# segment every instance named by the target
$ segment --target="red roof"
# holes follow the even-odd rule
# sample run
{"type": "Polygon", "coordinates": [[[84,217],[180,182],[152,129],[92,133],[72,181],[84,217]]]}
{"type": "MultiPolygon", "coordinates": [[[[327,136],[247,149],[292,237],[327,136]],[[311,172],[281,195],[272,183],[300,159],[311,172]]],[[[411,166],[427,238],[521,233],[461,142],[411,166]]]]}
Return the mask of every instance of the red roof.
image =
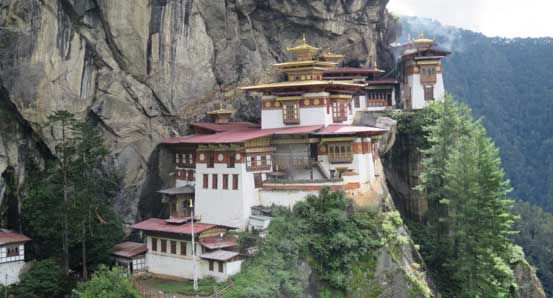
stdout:
{"type": "Polygon", "coordinates": [[[373,127],[363,126],[336,125],[330,125],[318,131],[316,134],[321,135],[345,134],[367,133],[374,134],[382,134],[388,130],[373,127]]]}
{"type": "Polygon", "coordinates": [[[239,143],[261,137],[269,136],[275,134],[302,134],[314,132],[323,127],[321,125],[316,125],[312,126],[304,126],[268,129],[246,129],[226,131],[218,133],[205,135],[196,135],[184,137],[167,138],[161,142],[165,144],[193,144],[216,143],[239,143]]]}
{"type": "MultiPolygon", "coordinates": [[[[192,234],[192,223],[188,223],[180,225],[173,224],[167,223],[165,219],[152,218],[133,225],[132,224],[131,228],[139,230],[150,231],[154,231],[171,233],[182,234],[192,234]]],[[[197,234],[217,226],[218,225],[204,223],[194,222],[194,234],[197,234]]]]}
{"type": "Polygon", "coordinates": [[[200,122],[196,123],[190,124],[195,127],[201,128],[215,132],[221,132],[233,130],[237,130],[251,128],[258,128],[259,126],[260,125],[248,122],[232,122],[227,124],[223,124],[204,122],[200,122]]]}
{"type": "Polygon", "coordinates": [[[123,242],[114,246],[112,254],[118,256],[126,258],[131,258],[138,255],[146,253],[148,249],[147,248],[146,244],[142,243],[130,242],[123,242]]]}
{"type": "Polygon", "coordinates": [[[324,71],[324,74],[330,74],[337,73],[341,74],[345,73],[360,74],[381,73],[385,71],[383,71],[378,69],[368,68],[339,68],[335,69],[329,70],[324,71]]]}
{"type": "Polygon", "coordinates": [[[24,235],[10,230],[0,229],[0,245],[2,245],[14,243],[21,243],[30,241],[32,240],[28,237],[24,235]]]}
{"type": "Polygon", "coordinates": [[[390,84],[397,84],[398,82],[397,80],[393,79],[380,79],[372,81],[367,81],[367,84],[370,85],[390,84]]]}

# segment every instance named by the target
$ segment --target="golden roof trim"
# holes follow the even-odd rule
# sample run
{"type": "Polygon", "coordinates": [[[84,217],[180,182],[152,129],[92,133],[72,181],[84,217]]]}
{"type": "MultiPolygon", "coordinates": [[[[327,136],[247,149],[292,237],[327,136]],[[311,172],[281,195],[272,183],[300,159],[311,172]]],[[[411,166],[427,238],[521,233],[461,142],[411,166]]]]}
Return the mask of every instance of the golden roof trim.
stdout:
{"type": "Polygon", "coordinates": [[[361,84],[345,83],[340,81],[320,80],[301,80],[299,81],[288,81],[273,83],[264,84],[249,86],[241,87],[238,89],[246,91],[260,89],[270,88],[289,87],[311,86],[318,85],[339,85],[347,87],[358,87],[360,88],[365,86],[365,84],[361,84]]]}
{"type": "Polygon", "coordinates": [[[228,109],[220,108],[220,109],[208,112],[207,114],[211,115],[226,114],[231,114],[237,111],[233,109],[228,109]]]}

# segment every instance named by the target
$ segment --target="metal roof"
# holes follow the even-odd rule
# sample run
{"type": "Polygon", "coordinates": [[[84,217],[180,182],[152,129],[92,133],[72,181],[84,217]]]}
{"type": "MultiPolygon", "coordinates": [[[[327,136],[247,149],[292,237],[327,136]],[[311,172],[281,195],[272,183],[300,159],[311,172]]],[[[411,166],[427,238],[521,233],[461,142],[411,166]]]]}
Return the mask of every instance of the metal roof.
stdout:
{"type": "Polygon", "coordinates": [[[338,125],[330,125],[314,133],[317,135],[323,135],[346,134],[366,133],[377,134],[381,134],[386,132],[388,130],[379,128],[364,126],[360,126],[338,125]]]}
{"type": "MultiPolygon", "coordinates": [[[[179,225],[167,223],[165,219],[152,218],[133,225],[130,227],[138,230],[164,232],[179,234],[192,234],[192,224],[190,223],[179,225]]],[[[212,228],[218,226],[214,224],[201,223],[197,222],[194,225],[194,234],[197,234],[212,228]]]]}
{"type": "Polygon", "coordinates": [[[114,246],[112,254],[116,256],[127,258],[131,258],[138,255],[146,253],[148,250],[146,244],[142,243],[131,242],[127,241],[128,242],[123,242],[118,244],[114,246]]]}
{"type": "Polygon", "coordinates": [[[248,128],[258,128],[259,126],[258,124],[247,122],[232,122],[224,124],[213,123],[205,122],[197,122],[199,123],[195,123],[191,124],[191,126],[213,131],[216,132],[220,132],[234,130],[238,130],[248,128]]]}
{"type": "Polygon", "coordinates": [[[212,260],[223,261],[227,261],[239,255],[239,253],[231,251],[219,250],[216,251],[207,253],[201,255],[200,258],[212,260]]]}
{"type": "Polygon", "coordinates": [[[301,87],[324,86],[347,87],[354,88],[359,88],[364,86],[361,84],[346,83],[341,81],[321,80],[302,80],[300,81],[288,81],[251,86],[241,87],[239,89],[247,91],[262,89],[268,89],[294,87],[301,87]]]}
{"type": "Polygon", "coordinates": [[[0,229],[0,245],[2,245],[14,243],[21,243],[31,241],[31,238],[28,237],[22,234],[18,233],[14,231],[4,229],[0,229]]]}
{"type": "Polygon", "coordinates": [[[193,194],[195,191],[194,187],[188,185],[184,186],[165,189],[157,191],[159,193],[165,194],[168,195],[189,194],[193,194]]]}
{"type": "Polygon", "coordinates": [[[211,134],[182,137],[168,138],[163,140],[162,143],[167,144],[199,144],[222,143],[239,143],[258,138],[268,136],[275,135],[298,134],[305,134],[314,132],[322,128],[322,125],[314,125],[310,126],[302,126],[268,129],[248,129],[234,130],[211,134]]]}
{"type": "Polygon", "coordinates": [[[218,237],[210,237],[200,240],[200,244],[210,250],[234,247],[238,246],[237,242],[233,239],[226,239],[218,237]]]}

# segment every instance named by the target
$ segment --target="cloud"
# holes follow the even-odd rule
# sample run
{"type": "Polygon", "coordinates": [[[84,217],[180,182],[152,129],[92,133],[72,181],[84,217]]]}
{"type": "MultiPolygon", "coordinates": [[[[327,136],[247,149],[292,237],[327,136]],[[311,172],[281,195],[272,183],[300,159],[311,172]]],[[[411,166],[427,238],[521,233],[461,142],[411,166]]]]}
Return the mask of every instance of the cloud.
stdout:
{"type": "Polygon", "coordinates": [[[410,15],[431,18],[446,24],[484,33],[489,36],[520,37],[526,37],[553,36],[553,23],[549,15],[553,8],[553,1],[543,0],[527,0],[523,2],[519,0],[391,0],[387,8],[394,13],[405,15],[410,15]]]}

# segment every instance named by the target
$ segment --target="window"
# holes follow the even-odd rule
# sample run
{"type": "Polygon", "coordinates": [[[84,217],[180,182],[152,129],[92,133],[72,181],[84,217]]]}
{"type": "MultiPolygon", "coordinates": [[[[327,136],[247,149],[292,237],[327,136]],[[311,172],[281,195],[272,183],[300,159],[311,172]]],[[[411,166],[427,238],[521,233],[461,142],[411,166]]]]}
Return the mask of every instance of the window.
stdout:
{"type": "Polygon", "coordinates": [[[140,257],[136,259],[133,259],[132,264],[132,269],[137,271],[144,270],[145,266],[145,258],[141,257],[140,257]]]}
{"type": "Polygon", "coordinates": [[[334,101],[332,102],[333,114],[333,118],[334,122],[339,122],[346,121],[347,119],[347,110],[346,103],[343,101],[334,101]]]}
{"type": "Polygon", "coordinates": [[[222,188],[224,189],[228,189],[228,181],[229,175],[227,174],[223,174],[223,178],[222,178],[223,180],[222,185],[223,183],[222,188]]]}
{"type": "Polygon", "coordinates": [[[206,189],[208,188],[208,174],[203,174],[203,188],[206,189]]]}
{"type": "Polygon", "coordinates": [[[187,242],[181,242],[180,245],[180,255],[185,256],[186,256],[186,252],[187,242]]]}
{"type": "Polygon", "coordinates": [[[171,254],[176,254],[177,252],[177,242],[175,241],[170,241],[170,244],[171,254]]]}
{"type": "Polygon", "coordinates": [[[214,262],[213,260],[209,260],[209,271],[214,271],[214,262]]]}
{"type": "Polygon", "coordinates": [[[424,91],[424,99],[427,101],[434,100],[434,90],[433,86],[425,86],[424,91]]]}
{"type": "Polygon", "coordinates": [[[161,251],[162,253],[166,253],[167,251],[167,240],[163,239],[161,239],[161,251]]]}
{"type": "Polygon", "coordinates": [[[19,256],[19,246],[9,246],[11,247],[7,247],[7,257],[15,257],[19,256]]]}
{"type": "Polygon", "coordinates": [[[353,159],[352,150],[352,143],[332,143],[328,145],[329,157],[329,159],[331,163],[351,163],[353,159]]]}
{"type": "Polygon", "coordinates": [[[212,174],[212,189],[217,189],[218,187],[218,174],[212,174]]]}
{"type": "Polygon", "coordinates": [[[208,162],[207,167],[209,168],[213,168],[214,166],[215,159],[215,155],[214,152],[209,152],[208,155],[208,162]]]}
{"type": "Polygon", "coordinates": [[[231,153],[229,153],[227,165],[228,168],[234,168],[235,166],[235,158],[233,154],[231,153]]]}
{"type": "Polygon", "coordinates": [[[436,77],[436,67],[434,66],[423,66],[422,68],[421,66],[420,74],[421,82],[426,83],[436,82],[437,78],[436,77]]]}
{"type": "Polygon", "coordinates": [[[256,157],[257,156],[254,155],[250,156],[248,161],[249,163],[249,167],[256,167],[257,165],[256,161],[256,157]]]}
{"type": "Polygon", "coordinates": [[[195,179],[195,171],[193,170],[189,170],[187,176],[187,180],[192,181],[196,180],[195,179]]]}
{"type": "Polygon", "coordinates": [[[152,251],[156,251],[158,250],[157,246],[158,240],[157,238],[151,238],[152,244],[151,242],[152,251]]]}
{"type": "Polygon", "coordinates": [[[289,102],[283,104],[283,120],[285,124],[298,124],[299,122],[299,103],[297,102],[289,102]]]}
{"type": "Polygon", "coordinates": [[[247,157],[247,169],[250,170],[269,170],[271,166],[271,160],[270,155],[264,154],[265,155],[260,155],[256,154],[258,155],[251,155],[247,157]]]}
{"type": "Polygon", "coordinates": [[[354,99],[354,107],[356,108],[360,108],[360,100],[359,96],[354,96],[353,101],[354,99]]]}
{"type": "Polygon", "coordinates": [[[224,263],[222,261],[218,261],[218,270],[221,274],[224,270],[223,271],[224,266],[223,268],[224,263]]]}
{"type": "Polygon", "coordinates": [[[238,188],[238,174],[233,174],[233,190],[237,190],[238,188]]]}
{"type": "Polygon", "coordinates": [[[261,173],[255,173],[254,176],[254,180],[255,188],[261,188],[262,186],[262,177],[261,173]]]}
{"type": "Polygon", "coordinates": [[[371,107],[378,106],[390,106],[392,103],[392,94],[393,90],[389,89],[377,89],[375,90],[369,90],[367,93],[367,106],[371,107]]]}

